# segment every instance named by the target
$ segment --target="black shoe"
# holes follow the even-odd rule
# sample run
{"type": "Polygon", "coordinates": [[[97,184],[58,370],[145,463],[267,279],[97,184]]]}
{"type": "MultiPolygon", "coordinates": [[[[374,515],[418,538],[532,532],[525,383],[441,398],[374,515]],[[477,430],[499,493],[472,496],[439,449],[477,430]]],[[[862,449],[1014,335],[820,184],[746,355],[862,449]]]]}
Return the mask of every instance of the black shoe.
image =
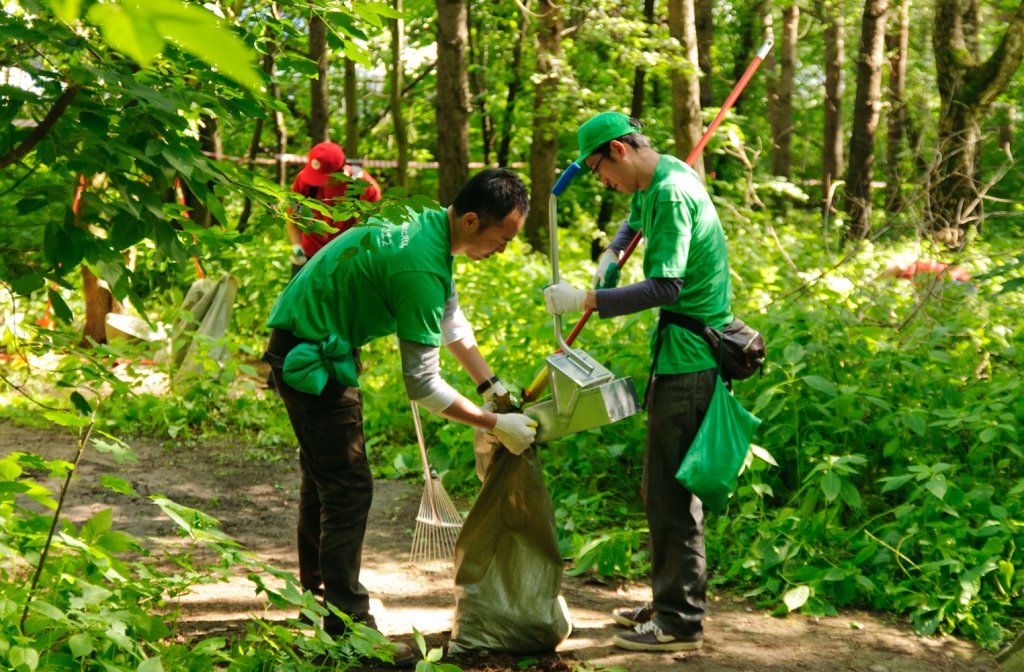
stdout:
{"type": "Polygon", "coordinates": [[[634,628],[638,625],[650,621],[654,615],[654,607],[650,604],[646,604],[640,607],[615,609],[612,613],[612,617],[616,623],[625,627],[634,628]]]}
{"type": "Polygon", "coordinates": [[[613,644],[620,648],[633,651],[654,652],[670,652],[691,651],[700,649],[702,645],[702,635],[696,635],[688,637],[679,637],[667,634],[653,621],[638,624],[633,631],[617,635],[613,639],[613,644]]]}

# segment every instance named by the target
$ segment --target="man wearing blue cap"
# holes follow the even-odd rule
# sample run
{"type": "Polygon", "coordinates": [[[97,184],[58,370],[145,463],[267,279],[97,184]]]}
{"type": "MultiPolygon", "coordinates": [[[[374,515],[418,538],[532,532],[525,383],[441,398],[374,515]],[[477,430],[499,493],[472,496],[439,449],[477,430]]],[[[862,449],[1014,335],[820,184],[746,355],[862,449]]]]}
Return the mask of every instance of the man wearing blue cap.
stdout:
{"type": "Polygon", "coordinates": [[[719,328],[732,322],[728,258],[723,228],[707,191],[695,171],[677,158],[654,151],[638,122],[616,111],[596,115],[578,128],[579,157],[576,163],[594,172],[607,188],[632,195],[630,215],[600,259],[591,289],[576,288],[563,281],[544,290],[548,310],[555,314],[592,309],[603,319],[659,307],[661,314],[652,342],[651,380],[647,390],[648,422],[642,493],[650,531],[652,602],[639,607],[617,609],[613,614],[615,621],[633,630],[615,636],[613,643],[621,648],[639,651],[683,651],[699,649],[702,645],[707,581],[702,502],[675,479],[675,475],[700,426],[716,384],[716,361],[705,340],[677,324],[680,313],[719,328]],[[644,281],[616,288],[619,257],[637,231],[647,239],[643,263],[644,281]]]}

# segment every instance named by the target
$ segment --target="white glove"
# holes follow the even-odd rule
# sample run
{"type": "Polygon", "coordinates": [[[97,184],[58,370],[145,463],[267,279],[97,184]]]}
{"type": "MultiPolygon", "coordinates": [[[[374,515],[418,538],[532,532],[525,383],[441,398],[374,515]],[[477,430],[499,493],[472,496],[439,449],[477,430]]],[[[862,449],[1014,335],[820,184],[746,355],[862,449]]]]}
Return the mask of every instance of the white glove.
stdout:
{"type": "Polygon", "coordinates": [[[294,266],[303,266],[308,260],[304,251],[301,245],[295,244],[297,245],[293,245],[293,254],[290,259],[291,264],[294,266]]]}
{"type": "Polygon", "coordinates": [[[595,289],[599,289],[612,288],[617,286],[620,270],[618,253],[610,249],[606,249],[599,257],[597,267],[593,277],[592,286],[595,289]]]}
{"type": "Polygon", "coordinates": [[[564,281],[560,281],[558,284],[549,286],[544,289],[544,293],[547,309],[552,314],[560,315],[569,312],[579,312],[583,310],[584,302],[586,295],[586,290],[576,288],[564,281]]]}
{"type": "Polygon", "coordinates": [[[498,414],[496,423],[492,432],[510,452],[516,455],[521,455],[534,441],[536,434],[537,421],[523,414],[515,413],[506,414],[498,414]]]}

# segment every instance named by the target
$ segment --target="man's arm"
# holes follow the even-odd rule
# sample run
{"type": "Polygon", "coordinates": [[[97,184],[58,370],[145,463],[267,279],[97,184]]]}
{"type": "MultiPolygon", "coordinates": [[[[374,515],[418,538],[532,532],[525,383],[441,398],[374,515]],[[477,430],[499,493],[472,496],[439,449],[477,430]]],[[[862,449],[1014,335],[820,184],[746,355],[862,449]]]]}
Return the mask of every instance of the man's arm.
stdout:
{"type": "MultiPolygon", "coordinates": [[[[439,348],[401,339],[399,343],[402,360],[403,378],[409,398],[422,406],[430,412],[458,422],[491,431],[494,427],[497,419],[496,414],[482,409],[454,389],[441,377],[439,363],[440,353],[439,348]]],[[[483,360],[477,350],[478,359],[483,360]]]]}
{"type": "Polygon", "coordinates": [[[493,378],[494,374],[479,350],[472,327],[459,306],[457,291],[453,285],[449,299],[445,303],[444,312],[441,323],[442,335],[442,342],[473,380],[478,385],[493,378]]]}

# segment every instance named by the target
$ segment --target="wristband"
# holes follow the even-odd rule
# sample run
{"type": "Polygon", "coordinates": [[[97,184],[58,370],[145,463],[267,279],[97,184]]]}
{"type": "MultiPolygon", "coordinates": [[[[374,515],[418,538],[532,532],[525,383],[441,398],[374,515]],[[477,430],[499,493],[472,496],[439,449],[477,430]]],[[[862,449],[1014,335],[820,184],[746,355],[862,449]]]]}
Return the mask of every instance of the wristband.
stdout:
{"type": "Polygon", "coordinates": [[[496,375],[482,382],[477,386],[476,390],[478,394],[482,394],[489,389],[496,383],[499,382],[499,377],[496,375]]]}

